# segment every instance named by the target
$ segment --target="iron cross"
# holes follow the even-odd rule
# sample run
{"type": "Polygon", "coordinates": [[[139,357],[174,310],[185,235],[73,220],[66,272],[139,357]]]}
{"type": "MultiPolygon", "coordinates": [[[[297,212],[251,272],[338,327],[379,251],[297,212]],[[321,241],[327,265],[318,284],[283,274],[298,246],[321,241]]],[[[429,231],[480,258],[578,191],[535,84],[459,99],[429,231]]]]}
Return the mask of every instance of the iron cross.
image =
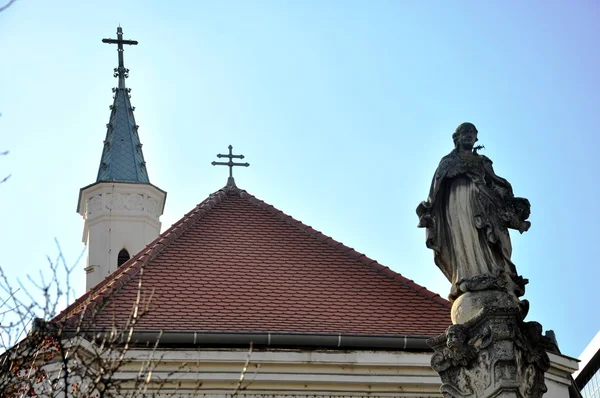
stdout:
{"type": "Polygon", "coordinates": [[[129,70],[124,67],[123,52],[123,44],[132,45],[137,45],[139,41],[131,40],[124,40],[123,37],[122,28],[119,26],[117,29],[117,39],[102,39],[102,43],[114,44],[118,44],[118,58],[119,64],[118,68],[114,68],[114,77],[119,77],[119,88],[125,88],[125,78],[127,78],[129,70]]]}
{"type": "Polygon", "coordinates": [[[219,158],[229,158],[229,162],[218,162],[214,161],[210,164],[214,165],[212,166],[219,165],[229,166],[229,178],[232,179],[232,170],[233,166],[241,166],[248,167],[250,163],[237,163],[233,162],[233,158],[240,159],[244,159],[244,155],[233,155],[232,152],[232,148],[234,148],[230,145],[228,146],[229,152],[229,154],[217,154],[218,159],[219,158]]]}

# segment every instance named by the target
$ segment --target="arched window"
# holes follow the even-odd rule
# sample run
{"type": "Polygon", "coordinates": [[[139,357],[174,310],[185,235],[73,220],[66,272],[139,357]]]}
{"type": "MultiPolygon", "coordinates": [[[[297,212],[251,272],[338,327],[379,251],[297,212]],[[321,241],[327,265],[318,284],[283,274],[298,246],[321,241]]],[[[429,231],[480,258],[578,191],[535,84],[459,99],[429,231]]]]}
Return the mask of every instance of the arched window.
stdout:
{"type": "Polygon", "coordinates": [[[127,250],[123,249],[118,253],[117,266],[119,267],[125,263],[126,261],[130,259],[130,256],[127,250]]]}

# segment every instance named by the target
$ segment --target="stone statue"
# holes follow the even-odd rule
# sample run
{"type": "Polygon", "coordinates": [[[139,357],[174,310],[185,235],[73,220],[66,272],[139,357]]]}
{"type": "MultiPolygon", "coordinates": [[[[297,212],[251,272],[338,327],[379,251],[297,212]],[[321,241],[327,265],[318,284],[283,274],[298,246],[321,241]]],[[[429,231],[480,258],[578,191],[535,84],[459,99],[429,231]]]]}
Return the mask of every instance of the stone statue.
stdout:
{"type": "Polygon", "coordinates": [[[510,294],[516,299],[523,295],[527,281],[517,274],[515,266],[511,260],[511,245],[508,228],[515,229],[522,233],[529,229],[530,223],[526,221],[530,213],[530,205],[528,199],[515,197],[510,183],[494,173],[490,159],[476,152],[482,147],[475,147],[478,131],[472,123],[461,123],[453,135],[455,149],[441,160],[433,178],[428,198],[418,206],[419,227],[426,228],[426,245],[433,250],[436,264],[452,284],[449,300],[453,301],[465,292],[488,290],[500,290],[510,294]]]}
{"type": "Polygon", "coordinates": [[[542,335],[542,326],[536,322],[524,322],[528,307],[527,300],[520,301],[528,281],[520,276],[511,260],[511,244],[508,229],[515,229],[522,233],[529,229],[530,204],[527,199],[515,197],[510,183],[495,174],[490,159],[477,153],[477,130],[472,123],[462,123],[453,134],[455,149],[441,160],[435,173],[428,198],[418,206],[419,227],[426,228],[426,245],[434,251],[435,262],[452,284],[449,298],[453,302],[451,312],[452,323],[447,332],[428,341],[434,352],[431,360],[432,368],[440,375],[442,382],[441,391],[445,398],[488,398],[493,397],[540,398],[547,391],[543,377],[550,365],[546,351],[552,346],[549,338],[542,335]]]}

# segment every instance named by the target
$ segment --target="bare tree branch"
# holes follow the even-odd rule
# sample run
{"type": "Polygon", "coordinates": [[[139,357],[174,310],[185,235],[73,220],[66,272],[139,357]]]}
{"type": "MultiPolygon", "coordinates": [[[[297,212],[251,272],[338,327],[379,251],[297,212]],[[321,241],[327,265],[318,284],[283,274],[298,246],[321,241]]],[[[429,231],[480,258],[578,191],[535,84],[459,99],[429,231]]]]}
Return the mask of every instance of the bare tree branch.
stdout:
{"type": "MultiPolygon", "coordinates": [[[[203,387],[202,364],[182,361],[174,365],[164,358],[171,351],[161,346],[162,330],[154,341],[142,342],[136,341],[134,331],[150,311],[154,290],[144,286],[144,266],[136,275],[137,290],[130,310],[125,319],[114,317],[111,326],[106,326],[106,316],[100,324],[98,316],[112,310],[108,306],[118,289],[106,290],[102,298],[92,297],[79,308],[76,315],[57,318],[57,309],[75,297],[69,280],[77,265],[68,265],[57,242],[58,255],[55,260],[48,258],[48,266],[35,278],[28,275],[23,281],[17,280],[18,288],[13,288],[4,272],[0,267],[0,309],[11,309],[0,314],[0,398],[46,397],[100,398],[117,396],[137,398],[197,396],[203,387]]],[[[261,364],[256,364],[252,377],[248,377],[253,349],[251,344],[238,382],[230,396],[234,397],[253,383],[261,364]]]]}
{"type": "MultiPolygon", "coordinates": [[[[0,180],[0,184],[1,184],[7,181],[11,176],[11,174],[8,175],[4,177],[4,178],[0,180]]],[[[9,154],[9,151],[7,150],[8,151],[0,152],[0,156],[5,156],[9,154]]],[[[2,11],[0,8],[0,12],[2,11]]],[[[16,0],[12,0],[14,1],[16,0]]]]}
{"type": "Polygon", "coordinates": [[[17,0],[9,0],[4,6],[0,7],[0,12],[2,12],[4,11],[12,5],[13,5],[13,3],[17,0]]]}

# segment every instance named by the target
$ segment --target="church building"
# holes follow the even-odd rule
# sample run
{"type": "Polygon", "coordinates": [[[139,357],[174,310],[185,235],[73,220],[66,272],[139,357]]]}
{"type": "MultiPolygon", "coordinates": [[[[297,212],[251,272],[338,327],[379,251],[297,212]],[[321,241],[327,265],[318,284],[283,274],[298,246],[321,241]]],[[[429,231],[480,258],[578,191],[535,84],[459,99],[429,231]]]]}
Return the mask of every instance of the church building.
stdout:
{"type": "MultiPolygon", "coordinates": [[[[102,40],[118,46],[118,66],[114,72],[118,81],[106,133],[96,180],[80,190],[77,210],[84,220],[83,240],[87,247],[86,292],[53,320],[77,325],[82,330],[91,332],[90,347],[100,334],[120,329],[125,360],[114,376],[122,380],[122,395],[138,390],[141,372],[148,392],[212,398],[238,395],[250,398],[259,397],[438,397],[441,380],[430,364],[432,352],[426,340],[441,334],[451,325],[450,302],[359,252],[322,233],[243,189],[243,184],[234,180],[231,171],[240,155],[222,154],[231,174],[225,186],[214,191],[169,228],[160,234],[167,193],[150,182],[151,166],[145,162],[126,80],[123,46],[138,43],[124,38],[119,27],[117,39],[102,40]]],[[[567,397],[575,362],[557,353],[550,353],[551,367],[546,375],[547,397],[567,397]]]]}

